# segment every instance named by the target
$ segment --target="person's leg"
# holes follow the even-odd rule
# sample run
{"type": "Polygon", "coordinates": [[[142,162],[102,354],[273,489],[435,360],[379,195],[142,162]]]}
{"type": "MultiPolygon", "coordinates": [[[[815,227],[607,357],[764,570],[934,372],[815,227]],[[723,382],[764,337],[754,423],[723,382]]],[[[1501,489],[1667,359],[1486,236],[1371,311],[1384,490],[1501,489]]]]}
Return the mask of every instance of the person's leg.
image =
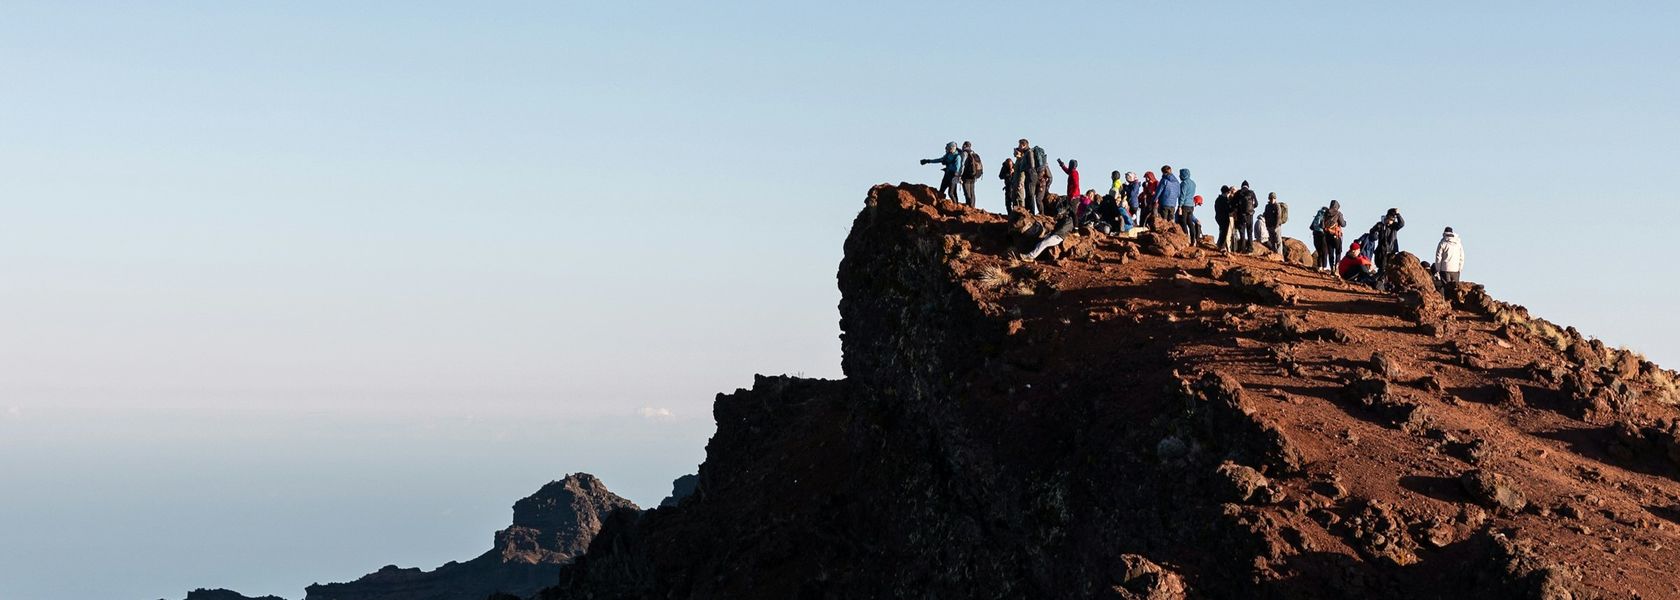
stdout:
{"type": "Polygon", "coordinates": [[[1271,227],[1269,230],[1270,243],[1274,251],[1278,253],[1285,263],[1287,261],[1286,248],[1283,247],[1281,234],[1277,227],[1271,227]]]}
{"type": "Polygon", "coordinates": [[[954,185],[954,175],[950,172],[944,172],[939,186],[938,193],[942,195],[947,199],[954,201],[958,200],[954,185]]]}
{"type": "Polygon", "coordinates": [[[962,181],[962,189],[965,199],[965,203],[968,207],[972,208],[976,206],[975,193],[975,180],[970,178],[964,178],[962,181]]]}
{"type": "Polygon", "coordinates": [[[1052,234],[1037,244],[1025,257],[1028,260],[1035,260],[1044,251],[1049,248],[1060,244],[1063,240],[1062,236],[1052,234]]]}
{"type": "Polygon", "coordinates": [[[1329,245],[1331,252],[1327,260],[1327,265],[1332,269],[1336,268],[1336,264],[1343,251],[1342,237],[1337,235],[1332,235],[1329,240],[1329,245]]]}
{"type": "Polygon", "coordinates": [[[1460,280],[1460,272],[1456,271],[1450,271],[1446,272],[1443,272],[1443,280],[1448,283],[1457,284],[1460,280]]]}

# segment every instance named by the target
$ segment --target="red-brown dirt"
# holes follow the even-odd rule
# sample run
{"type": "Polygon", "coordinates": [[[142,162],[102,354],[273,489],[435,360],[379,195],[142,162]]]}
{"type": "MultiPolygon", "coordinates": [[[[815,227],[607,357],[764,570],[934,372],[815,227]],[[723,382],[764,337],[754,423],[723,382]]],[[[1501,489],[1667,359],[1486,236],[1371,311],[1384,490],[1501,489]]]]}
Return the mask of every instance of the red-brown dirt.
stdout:
{"type": "Polygon", "coordinates": [[[876,186],[853,227],[840,274],[845,381],[770,378],[716,401],[717,428],[694,495],[673,507],[617,516],[546,598],[661,597],[1270,598],[1680,598],[1680,580],[1671,571],[1680,543],[1680,438],[1673,373],[1490,298],[1473,283],[1438,291],[1409,254],[1387,273],[1394,293],[1353,285],[1309,268],[1173,242],[1170,230],[1135,240],[1081,233],[1037,263],[1011,257],[1032,242],[1019,222],[956,205],[922,185],[876,186]]]}

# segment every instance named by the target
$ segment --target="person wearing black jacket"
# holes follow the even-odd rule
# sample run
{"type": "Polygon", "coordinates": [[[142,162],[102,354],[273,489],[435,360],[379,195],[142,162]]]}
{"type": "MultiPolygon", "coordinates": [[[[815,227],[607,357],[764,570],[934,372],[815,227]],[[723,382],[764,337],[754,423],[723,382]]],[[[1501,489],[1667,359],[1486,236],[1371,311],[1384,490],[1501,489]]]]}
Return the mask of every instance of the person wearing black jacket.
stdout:
{"type": "Polygon", "coordinates": [[[1258,207],[1258,198],[1251,188],[1249,182],[1244,180],[1235,196],[1235,203],[1233,207],[1233,219],[1239,241],[1237,251],[1245,253],[1252,253],[1255,240],[1253,231],[1250,225],[1255,219],[1255,212],[1258,207]]]}
{"type": "Polygon", "coordinates": [[[1214,201],[1214,210],[1218,231],[1218,236],[1215,247],[1222,252],[1227,252],[1231,249],[1229,236],[1231,227],[1232,206],[1233,202],[1231,187],[1227,185],[1221,187],[1219,194],[1214,201]]]}
{"type": "Polygon", "coordinates": [[[1379,232],[1376,260],[1379,269],[1386,269],[1393,255],[1398,253],[1398,243],[1397,232],[1404,227],[1405,223],[1397,208],[1390,208],[1387,213],[1378,224],[1379,232]]]}
{"type": "Polygon", "coordinates": [[[1322,209],[1316,220],[1315,240],[1319,245],[1319,259],[1317,267],[1332,270],[1337,267],[1338,256],[1342,253],[1342,236],[1343,230],[1347,225],[1338,200],[1332,200],[1327,208],[1322,209]]]}
{"type": "Polygon", "coordinates": [[[1072,200],[1059,203],[1057,220],[1049,235],[1036,244],[1030,252],[1024,255],[1024,260],[1033,261],[1043,252],[1049,248],[1061,244],[1067,236],[1071,234],[1075,228],[1076,222],[1075,210],[1070,207],[1072,200]]]}
{"type": "Polygon", "coordinates": [[[961,189],[966,206],[972,208],[976,207],[975,190],[976,181],[983,175],[983,162],[980,156],[973,151],[971,142],[963,141],[960,152],[963,159],[961,172],[959,176],[961,189]]]}

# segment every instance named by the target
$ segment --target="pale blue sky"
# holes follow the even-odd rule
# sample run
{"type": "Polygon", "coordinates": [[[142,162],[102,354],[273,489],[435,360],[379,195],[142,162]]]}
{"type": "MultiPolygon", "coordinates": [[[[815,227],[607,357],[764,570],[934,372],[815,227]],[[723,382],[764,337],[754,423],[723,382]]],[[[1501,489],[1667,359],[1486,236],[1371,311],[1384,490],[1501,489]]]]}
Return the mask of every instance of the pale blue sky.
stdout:
{"type": "MultiPolygon", "coordinates": [[[[645,505],[702,458],[713,394],[750,384],[753,372],[839,376],[835,271],[849,221],[872,183],[937,180],[935,168],[916,165],[949,141],[972,140],[993,171],[1015,139],[1027,136],[1057,157],[1079,159],[1093,188],[1112,170],[1189,166],[1205,190],[1246,179],[1292,203],[1298,237],[1312,208],[1338,197],[1360,230],[1391,205],[1408,215],[1402,245],[1425,254],[1450,223],[1467,243],[1467,276],[1541,315],[1671,364],[1680,363],[1680,295],[1666,242],[1679,215],[1671,164],[1680,149],[1679,9],[1672,3],[1118,3],[422,3],[6,2],[0,10],[0,458],[0,598],[177,597],[198,584],[299,597],[305,583],[348,578],[388,563],[431,566],[483,550],[517,498],[566,473],[585,469],[645,505]]],[[[1001,195],[988,179],[981,202],[997,210],[1001,195]]]]}

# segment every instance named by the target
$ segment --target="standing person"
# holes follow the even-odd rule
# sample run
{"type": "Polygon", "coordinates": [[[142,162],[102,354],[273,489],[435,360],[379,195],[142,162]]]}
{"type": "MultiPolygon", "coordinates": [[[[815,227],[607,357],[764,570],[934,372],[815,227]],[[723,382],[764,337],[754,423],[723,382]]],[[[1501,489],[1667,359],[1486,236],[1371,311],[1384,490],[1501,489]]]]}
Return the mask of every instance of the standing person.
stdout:
{"type": "Polygon", "coordinates": [[[1195,222],[1194,211],[1198,197],[1196,193],[1196,184],[1190,177],[1190,172],[1186,167],[1179,170],[1180,187],[1177,218],[1180,226],[1184,228],[1189,238],[1190,245],[1195,246],[1199,244],[1199,233],[1194,226],[1195,222]]]}
{"type": "Polygon", "coordinates": [[[1279,254],[1283,262],[1288,262],[1287,249],[1282,242],[1281,226],[1287,222],[1288,216],[1288,209],[1286,204],[1279,202],[1276,192],[1270,192],[1268,196],[1268,201],[1264,214],[1269,240],[1268,245],[1279,254]]]}
{"type": "Polygon", "coordinates": [[[1058,157],[1057,164],[1067,177],[1066,189],[1067,191],[1064,202],[1077,202],[1081,196],[1080,176],[1078,170],[1078,163],[1076,159],[1066,163],[1058,157]]]}
{"type": "Polygon", "coordinates": [[[1018,208],[1021,200],[1021,193],[1018,188],[1019,179],[1015,177],[1015,161],[1013,157],[1004,159],[998,177],[1002,180],[1005,200],[1005,214],[1012,212],[1018,208]]]}
{"type": "Polygon", "coordinates": [[[1322,270],[1326,251],[1322,226],[1328,209],[1327,207],[1321,207],[1316,213],[1309,225],[1309,229],[1312,235],[1313,247],[1314,270],[1322,270]]]}
{"type": "Polygon", "coordinates": [[[964,197],[964,203],[971,208],[976,207],[975,190],[975,181],[984,175],[983,162],[978,154],[972,150],[971,142],[966,141],[962,144],[960,153],[962,156],[961,187],[964,197]]]}
{"type": "Polygon", "coordinates": [[[1157,212],[1156,198],[1159,186],[1159,181],[1153,171],[1146,171],[1143,176],[1142,205],[1138,219],[1141,224],[1149,225],[1149,216],[1157,212]]]}
{"type": "Polygon", "coordinates": [[[1158,218],[1171,222],[1176,216],[1181,186],[1178,178],[1169,165],[1164,165],[1161,169],[1161,180],[1158,189],[1158,195],[1157,206],[1159,211],[1158,218]]]}
{"type": "Polygon", "coordinates": [[[1216,249],[1222,252],[1229,252],[1231,247],[1230,235],[1231,231],[1231,220],[1233,204],[1232,189],[1229,185],[1221,186],[1219,195],[1215,199],[1214,206],[1215,218],[1218,229],[1218,237],[1216,241],[1216,249]]]}
{"type": "Polygon", "coordinates": [[[1380,269],[1386,269],[1393,256],[1398,253],[1398,243],[1397,232],[1404,227],[1405,223],[1397,208],[1390,208],[1387,213],[1379,224],[1380,230],[1379,242],[1376,261],[1377,265],[1380,269]]]}
{"type": "Polygon", "coordinates": [[[953,200],[957,200],[956,181],[962,165],[962,156],[958,151],[958,145],[954,141],[948,143],[945,148],[945,153],[942,157],[934,159],[921,159],[920,164],[924,165],[937,163],[943,166],[943,175],[938,192],[953,200]]]}
{"type": "Polygon", "coordinates": [[[1433,266],[1436,273],[1442,281],[1450,284],[1459,282],[1465,256],[1462,243],[1451,227],[1445,227],[1441,241],[1438,245],[1433,266]]]}
{"type": "Polygon", "coordinates": [[[1256,219],[1255,212],[1258,207],[1257,197],[1251,188],[1249,182],[1244,180],[1236,192],[1233,208],[1233,222],[1238,238],[1238,246],[1237,251],[1245,253],[1252,253],[1255,239],[1253,225],[1256,219]]]}
{"type": "Polygon", "coordinates": [[[1141,215],[1138,214],[1140,207],[1140,199],[1143,193],[1144,186],[1135,172],[1127,172],[1124,176],[1126,183],[1126,193],[1125,208],[1129,211],[1131,219],[1134,225],[1140,220],[1141,215]]]}
{"type": "MultiPolygon", "coordinates": [[[[1130,185],[1119,171],[1112,171],[1111,176],[1111,189],[1108,197],[1112,199],[1113,205],[1109,209],[1109,213],[1106,217],[1122,225],[1120,230],[1123,232],[1131,230],[1132,221],[1128,204],[1128,196],[1130,185]]],[[[1127,174],[1134,180],[1136,175],[1127,174]]]]}
{"type": "Polygon", "coordinates": [[[1333,270],[1336,266],[1337,257],[1342,253],[1342,234],[1347,222],[1341,211],[1341,206],[1337,200],[1332,200],[1325,210],[1321,228],[1325,248],[1325,252],[1321,258],[1322,266],[1328,270],[1333,270]]]}
{"type": "Polygon", "coordinates": [[[1056,214],[1049,202],[1049,190],[1053,180],[1050,167],[1045,150],[1039,146],[1033,146],[1031,152],[1035,166],[1038,170],[1038,197],[1037,201],[1041,211],[1045,214],[1056,214]]]}
{"type": "Polygon", "coordinates": [[[1038,167],[1033,161],[1032,148],[1027,139],[1021,138],[1016,149],[1015,175],[1020,178],[1019,186],[1023,193],[1022,201],[1028,214],[1037,214],[1041,211],[1038,201],[1038,167]]]}

